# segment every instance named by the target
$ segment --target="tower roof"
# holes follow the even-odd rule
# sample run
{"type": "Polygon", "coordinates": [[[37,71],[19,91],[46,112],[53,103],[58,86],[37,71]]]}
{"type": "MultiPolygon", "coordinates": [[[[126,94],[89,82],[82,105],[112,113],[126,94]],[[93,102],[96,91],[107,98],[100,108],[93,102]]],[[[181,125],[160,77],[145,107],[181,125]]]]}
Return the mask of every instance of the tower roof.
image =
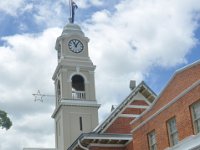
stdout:
{"type": "Polygon", "coordinates": [[[75,34],[78,35],[76,34],[83,36],[84,36],[84,34],[80,27],[81,26],[79,26],[76,24],[68,23],[70,24],[66,24],[63,29],[62,35],[64,35],[68,34],[66,35],[71,34],[75,34]]]}
{"type": "MultiPolygon", "coordinates": [[[[60,39],[74,35],[77,35],[81,37],[85,37],[84,33],[81,29],[79,25],[71,23],[69,23],[65,25],[62,32],[61,36],[57,38],[55,48],[57,51],[59,48],[59,43],[60,39]]],[[[88,40],[89,42],[89,39],[88,40]]]]}

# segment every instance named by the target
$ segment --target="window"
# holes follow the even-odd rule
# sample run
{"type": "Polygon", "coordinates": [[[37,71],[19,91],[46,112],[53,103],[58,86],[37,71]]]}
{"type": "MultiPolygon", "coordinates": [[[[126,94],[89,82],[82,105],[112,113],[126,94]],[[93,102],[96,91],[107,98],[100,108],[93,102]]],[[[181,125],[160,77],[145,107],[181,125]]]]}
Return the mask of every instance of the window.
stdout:
{"type": "Polygon", "coordinates": [[[157,149],[156,142],[156,137],[155,130],[153,131],[148,134],[149,148],[151,150],[156,150],[157,149]]]}
{"type": "Polygon", "coordinates": [[[56,142],[57,148],[59,147],[60,143],[60,120],[59,118],[56,122],[56,136],[57,134],[56,138],[56,142]]]}
{"type": "Polygon", "coordinates": [[[82,123],[82,117],[79,117],[80,130],[81,132],[83,130],[82,123]]]}
{"type": "Polygon", "coordinates": [[[178,133],[176,125],[176,121],[175,117],[167,121],[168,132],[169,136],[170,146],[176,145],[178,142],[178,133]]]}
{"type": "Polygon", "coordinates": [[[60,82],[58,79],[57,88],[57,99],[60,100],[61,95],[60,82]]]}
{"type": "Polygon", "coordinates": [[[192,120],[193,120],[194,132],[195,134],[200,133],[200,101],[199,101],[195,103],[191,106],[192,120]]]}
{"type": "Polygon", "coordinates": [[[58,120],[57,124],[56,128],[57,126],[57,132],[59,137],[60,135],[60,122],[58,120]]]}

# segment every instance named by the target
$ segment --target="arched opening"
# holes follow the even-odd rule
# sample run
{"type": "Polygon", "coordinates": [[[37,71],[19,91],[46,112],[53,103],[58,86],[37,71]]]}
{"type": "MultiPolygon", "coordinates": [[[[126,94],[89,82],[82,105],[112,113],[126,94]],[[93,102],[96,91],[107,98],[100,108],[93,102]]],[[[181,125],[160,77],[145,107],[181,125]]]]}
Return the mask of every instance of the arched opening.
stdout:
{"type": "Polygon", "coordinates": [[[61,97],[61,92],[60,85],[60,81],[58,79],[57,88],[57,100],[59,101],[61,97]]]}
{"type": "Polygon", "coordinates": [[[80,75],[74,75],[72,78],[72,98],[75,99],[85,99],[85,89],[84,78],[80,75]]]}
{"type": "Polygon", "coordinates": [[[61,57],[61,46],[60,43],[57,51],[57,53],[58,61],[61,57]]]}
{"type": "Polygon", "coordinates": [[[84,80],[82,76],[78,75],[74,75],[72,78],[72,88],[76,91],[85,91],[85,89],[84,80]]]}

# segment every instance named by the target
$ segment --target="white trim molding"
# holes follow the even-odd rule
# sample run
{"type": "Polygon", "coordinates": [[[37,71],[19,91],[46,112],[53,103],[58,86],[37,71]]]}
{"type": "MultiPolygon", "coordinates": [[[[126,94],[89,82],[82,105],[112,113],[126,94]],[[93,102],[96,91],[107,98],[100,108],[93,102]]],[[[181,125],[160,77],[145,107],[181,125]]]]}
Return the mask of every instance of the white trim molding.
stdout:
{"type": "Polygon", "coordinates": [[[91,145],[90,143],[88,147],[90,148],[91,147],[124,147],[124,145],[122,144],[97,144],[92,143],[91,145]]]}
{"type": "Polygon", "coordinates": [[[136,118],[140,116],[141,115],[133,114],[120,114],[119,117],[128,118],[136,118]]]}
{"type": "Polygon", "coordinates": [[[142,109],[146,109],[150,106],[140,105],[128,105],[127,108],[137,108],[142,109]]]}

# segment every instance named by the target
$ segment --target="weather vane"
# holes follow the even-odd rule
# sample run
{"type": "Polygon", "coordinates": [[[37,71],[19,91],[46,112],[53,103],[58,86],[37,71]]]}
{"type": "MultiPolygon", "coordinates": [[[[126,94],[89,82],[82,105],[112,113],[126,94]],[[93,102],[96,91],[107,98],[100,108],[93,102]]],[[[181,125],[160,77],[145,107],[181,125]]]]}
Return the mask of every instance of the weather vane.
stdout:
{"type": "Polygon", "coordinates": [[[74,23],[75,13],[75,11],[78,7],[74,1],[73,0],[69,0],[69,6],[70,10],[69,8],[70,12],[70,16],[69,21],[70,23],[74,23]]]}
{"type": "Polygon", "coordinates": [[[39,89],[36,94],[31,94],[35,97],[34,101],[37,102],[35,101],[39,101],[43,102],[43,98],[46,97],[54,97],[54,95],[41,94],[39,89]]]}

